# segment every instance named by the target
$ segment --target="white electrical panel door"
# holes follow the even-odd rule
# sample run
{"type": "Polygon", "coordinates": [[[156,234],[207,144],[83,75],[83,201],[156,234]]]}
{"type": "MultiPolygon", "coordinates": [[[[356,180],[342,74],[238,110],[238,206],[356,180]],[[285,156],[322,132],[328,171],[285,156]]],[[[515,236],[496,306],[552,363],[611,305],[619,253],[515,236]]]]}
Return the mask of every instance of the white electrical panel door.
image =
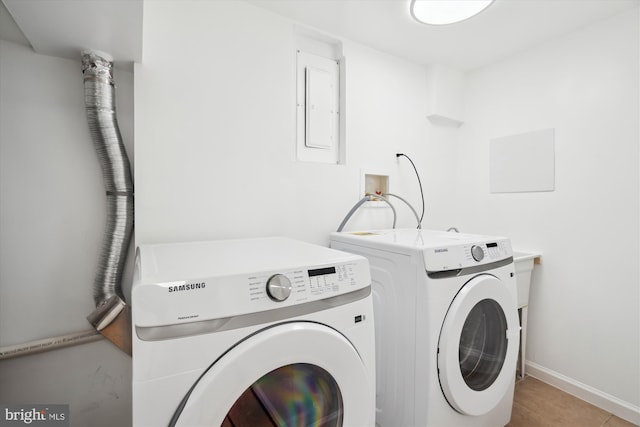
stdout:
{"type": "Polygon", "coordinates": [[[297,57],[297,153],[297,160],[328,163],[340,163],[340,82],[339,61],[304,52],[298,50],[297,57]]]}
{"type": "Polygon", "coordinates": [[[333,98],[333,85],[331,73],[327,70],[310,67],[306,67],[305,92],[305,145],[309,147],[325,149],[329,149],[333,146],[335,117],[336,112],[333,98]]]}

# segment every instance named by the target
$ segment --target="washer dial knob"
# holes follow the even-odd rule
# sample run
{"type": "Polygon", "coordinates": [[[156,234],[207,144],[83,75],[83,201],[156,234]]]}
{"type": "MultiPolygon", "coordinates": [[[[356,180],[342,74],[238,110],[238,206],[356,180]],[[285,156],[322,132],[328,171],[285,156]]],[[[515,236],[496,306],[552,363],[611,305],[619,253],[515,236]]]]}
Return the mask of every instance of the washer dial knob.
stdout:
{"type": "Polygon", "coordinates": [[[267,279],[266,289],[268,294],[270,298],[276,301],[284,301],[290,296],[292,287],[291,281],[283,274],[276,274],[267,279]]]}
{"type": "Polygon", "coordinates": [[[482,247],[477,245],[473,245],[471,249],[471,253],[474,260],[478,262],[482,261],[484,257],[484,251],[482,247]]]}

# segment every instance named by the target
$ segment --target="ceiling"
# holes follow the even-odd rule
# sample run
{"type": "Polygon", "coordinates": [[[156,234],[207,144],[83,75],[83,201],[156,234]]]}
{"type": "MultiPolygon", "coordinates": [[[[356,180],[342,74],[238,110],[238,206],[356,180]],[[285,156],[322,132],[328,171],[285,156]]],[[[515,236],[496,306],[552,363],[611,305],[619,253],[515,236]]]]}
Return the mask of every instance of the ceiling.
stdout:
{"type": "MultiPolygon", "coordinates": [[[[252,4],[337,37],[352,40],[391,54],[424,64],[442,64],[465,70],[475,69],[536,45],[553,39],[590,24],[638,6],[640,0],[496,0],[493,5],[477,16],[457,24],[442,26],[432,26],[416,23],[408,11],[410,0],[245,0],[252,4]]],[[[37,53],[68,58],[78,58],[82,49],[94,49],[107,52],[115,58],[116,65],[142,61],[142,44],[143,0],[2,0],[6,7],[0,3],[0,39],[31,46],[37,53]]]]}
{"type": "Polygon", "coordinates": [[[79,60],[82,50],[91,49],[106,52],[114,58],[117,65],[129,64],[142,61],[142,32],[143,0],[1,0],[5,4],[0,6],[0,39],[11,41],[32,46],[35,52],[47,55],[79,60]]]}
{"type": "Polygon", "coordinates": [[[430,26],[413,21],[409,12],[410,0],[248,0],[250,3],[328,33],[365,44],[391,54],[424,64],[441,64],[467,70],[481,67],[523,50],[563,35],[582,27],[638,6],[640,0],[497,0],[487,9],[475,17],[459,23],[443,26],[430,26]]]}
{"type": "Polygon", "coordinates": [[[0,0],[0,39],[8,41],[26,46],[30,46],[30,44],[17,25],[2,2],[0,0]]]}

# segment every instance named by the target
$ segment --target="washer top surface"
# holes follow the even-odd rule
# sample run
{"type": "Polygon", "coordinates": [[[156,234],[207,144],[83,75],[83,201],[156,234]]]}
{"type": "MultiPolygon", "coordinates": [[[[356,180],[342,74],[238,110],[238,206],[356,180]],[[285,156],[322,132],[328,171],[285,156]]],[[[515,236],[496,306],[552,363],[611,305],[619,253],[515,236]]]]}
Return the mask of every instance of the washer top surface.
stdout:
{"type": "Polygon", "coordinates": [[[265,238],[154,244],[140,245],[138,250],[137,281],[144,283],[161,282],[196,277],[220,277],[272,270],[289,270],[294,268],[341,263],[354,260],[354,256],[337,250],[282,237],[267,237],[265,238]]]}
{"type": "Polygon", "coordinates": [[[408,248],[418,250],[464,244],[475,244],[502,239],[501,237],[451,232],[436,230],[414,229],[387,229],[383,230],[374,230],[336,233],[332,233],[333,240],[340,240],[347,239],[353,242],[368,242],[367,246],[374,244],[379,246],[383,246],[399,248],[408,248]]]}
{"type": "Polygon", "coordinates": [[[504,237],[470,234],[435,230],[413,229],[387,229],[385,230],[378,230],[332,233],[331,238],[332,242],[336,242],[379,249],[402,254],[419,254],[424,257],[427,271],[434,272],[451,270],[493,263],[499,261],[507,260],[512,257],[512,252],[510,240],[504,237]]]}

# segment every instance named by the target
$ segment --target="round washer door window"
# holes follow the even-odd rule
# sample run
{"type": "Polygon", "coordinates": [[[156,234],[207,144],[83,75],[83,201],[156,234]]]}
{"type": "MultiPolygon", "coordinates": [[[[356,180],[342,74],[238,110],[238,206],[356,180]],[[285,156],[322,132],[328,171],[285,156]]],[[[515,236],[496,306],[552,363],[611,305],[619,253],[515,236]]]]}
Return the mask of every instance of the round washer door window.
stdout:
{"type": "Polygon", "coordinates": [[[355,348],[346,338],[331,328],[311,322],[297,322],[282,324],[268,328],[249,337],[232,348],[208,368],[184,399],[174,416],[171,426],[265,426],[284,427],[295,426],[336,427],[373,423],[375,402],[373,378],[369,378],[367,369],[355,348]]]}
{"type": "Polygon", "coordinates": [[[459,343],[459,363],[462,376],[467,386],[476,391],[483,391],[490,387],[498,377],[504,364],[508,343],[506,334],[507,330],[506,318],[502,309],[494,299],[483,299],[472,308],[465,321],[463,326],[459,343]]]}
{"type": "Polygon", "coordinates": [[[480,275],[467,282],[454,299],[445,317],[440,337],[438,359],[439,377],[442,389],[449,404],[460,413],[476,416],[487,413],[499,403],[513,381],[517,356],[519,339],[519,325],[516,302],[503,283],[492,275],[480,275]]]}

